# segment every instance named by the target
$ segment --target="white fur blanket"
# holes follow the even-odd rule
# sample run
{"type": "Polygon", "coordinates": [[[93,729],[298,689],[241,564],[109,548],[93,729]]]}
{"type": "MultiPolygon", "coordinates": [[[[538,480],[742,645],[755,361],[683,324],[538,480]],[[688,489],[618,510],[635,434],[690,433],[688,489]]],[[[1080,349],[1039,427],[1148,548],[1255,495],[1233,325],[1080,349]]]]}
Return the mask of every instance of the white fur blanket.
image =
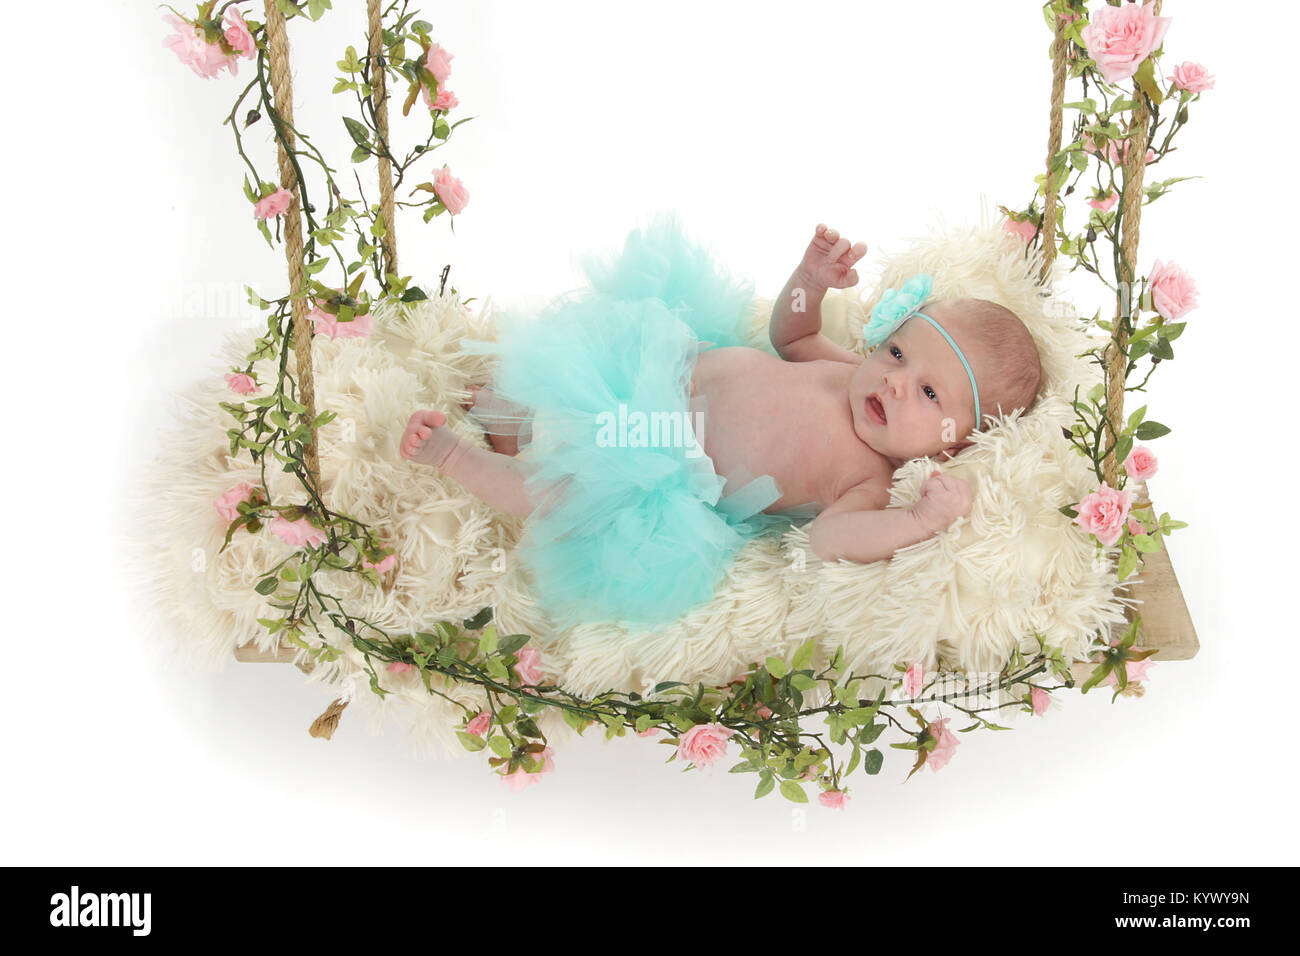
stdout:
{"type": "MultiPolygon", "coordinates": [[[[1124,618],[1111,569],[1093,560],[1093,544],[1057,510],[1090,492],[1095,477],[1060,432],[1074,420],[1069,403],[1075,385],[1096,381],[1087,362],[1077,357],[1091,346],[1070,307],[1041,295],[1033,280],[1037,268],[1018,239],[996,228],[952,231],[921,241],[885,262],[875,289],[883,290],[922,270],[936,276],[935,296],[976,296],[1000,302],[1022,317],[1039,347],[1045,377],[1039,402],[1030,414],[1001,420],[950,464],[915,459],[897,471],[891,506],[909,507],[934,466],[970,481],[974,492],[973,512],[945,532],[871,565],[823,562],[809,549],[806,528],[749,542],[714,599],[656,634],[638,633],[610,623],[551,633],[536,611],[526,575],[511,556],[522,522],[491,511],[452,480],[400,458],[396,445],[411,412],[425,406],[445,409],[457,431],[482,443],[481,433],[459,410],[468,384],[492,379],[488,359],[458,351],[461,338],[491,336],[491,303],[477,316],[450,296],[378,315],[369,340],[314,340],[317,403],[339,416],[319,431],[323,486],[328,506],[372,525],[397,552],[398,564],[378,589],[347,573],[326,574],[327,589],[343,598],[350,613],[398,635],[426,629],[436,620],[460,621],[493,604],[500,633],[529,633],[541,651],[545,675],[578,695],[616,689],[646,693],[659,680],[725,683],[768,655],[787,656],[810,636],[818,637],[819,663],[843,643],[849,666],[860,672],[889,673],[895,663],[921,662],[931,671],[940,660],[969,671],[998,670],[1014,647],[1034,648],[1034,633],[1081,658],[1093,634],[1124,618]]],[[[148,586],[156,624],[203,662],[225,663],[237,646],[252,642],[267,650],[277,642],[256,620],[270,611],[253,586],[289,547],[268,532],[239,532],[219,556],[225,525],[211,503],[239,481],[258,482],[258,469],[245,457],[231,462],[225,431],[231,420],[217,402],[231,399],[221,367],[178,399],[180,425],[139,478],[137,575],[148,586]]],[[[340,633],[329,636],[346,653],[335,664],[316,667],[307,680],[339,682],[379,727],[386,713],[401,709],[418,747],[461,754],[454,735],[463,711],[424,690],[416,674],[379,673],[391,696],[382,700],[368,690],[357,653],[340,633]]],[[[876,296],[832,292],[824,309],[826,334],[861,350],[860,328],[876,296]]],[[[276,502],[306,500],[292,476],[267,468],[276,502]]],[[[229,335],[224,359],[240,364],[259,329],[229,335]]],[[[753,342],[764,343],[771,301],[753,304],[753,342]]],[[[573,733],[555,714],[546,713],[540,726],[555,742],[573,733]]],[[[448,694],[478,710],[473,688],[448,688],[448,694]]]]}

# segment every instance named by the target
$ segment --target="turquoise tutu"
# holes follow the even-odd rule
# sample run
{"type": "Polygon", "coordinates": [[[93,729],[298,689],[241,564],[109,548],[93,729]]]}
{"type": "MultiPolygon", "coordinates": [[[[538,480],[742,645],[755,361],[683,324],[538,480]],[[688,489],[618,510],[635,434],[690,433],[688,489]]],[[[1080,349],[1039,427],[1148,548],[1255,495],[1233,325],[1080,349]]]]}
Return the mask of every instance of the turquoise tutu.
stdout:
{"type": "MultiPolygon", "coordinates": [[[[527,520],[517,554],[532,574],[540,606],[557,627],[612,620],[643,626],[661,625],[711,598],[738,550],[753,536],[781,530],[808,516],[805,511],[769,515],[761,512],[782,495],[771,475],[750,476],[724,497],[725,478],[717,474],[696,433],[689,386],[698,353],[714,347],[746,345],[746,316],[753,284],[728,277],[705,250],[687,239],[673,214],[659,214],[647,230],[632,230],[620,255],[587,257],[582,265],[590,286],[550,302],[537,316],[498,315],[496,341],[466,340],[463,348],[496,356],[498,366],[490,388],[502,399],[529,409],[531,432],[520,435],[521,456],[533,469],[524,486],[539,506],[527,520]]],[[[518,427],[509,414],[476,415],[487,430],[509,432],[518,427]]]]}

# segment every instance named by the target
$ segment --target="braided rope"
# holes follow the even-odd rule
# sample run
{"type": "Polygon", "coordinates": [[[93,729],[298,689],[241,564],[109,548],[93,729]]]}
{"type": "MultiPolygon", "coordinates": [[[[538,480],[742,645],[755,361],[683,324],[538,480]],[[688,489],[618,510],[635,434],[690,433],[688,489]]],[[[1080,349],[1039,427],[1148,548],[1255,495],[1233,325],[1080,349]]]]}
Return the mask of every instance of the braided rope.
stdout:
{"type": "MultiPolygon", "coordinates": [[[[275,111],[285,126],[277,128],[278,158],[281,186],[293,194],[284,216],[285,247],[290,279],[293,353],[297,372],[298,401],[306,407],[308,420],[314,420],[316,413],[311,343],[312,329],[307,317],[307,303],[304,295],[303,242],[299,195],[296,175],[290,152],[294,146],[292,127],[293,104],[289,60],[289,48],[284,18],[275,0],[265,0],[267,40],[275,111]]],[[[304,464],[313,482],[319,487],[320,472],[315,431],[313,427],[304,448],[304,464]]]]}
{"type": "MultiPolygon", "coordinates": [[[[1136,102],[1123,163],[1123,185],[1121,203],[1121,238],[1116,317],[1112,338],[1106,349],[1106,381],[1107,419],[1111,430],[1108,439],[1122,430],[1125,422],[1124,410],[1127,332],[1120,317],[1126,321],[1133,311],[1133,286],[1139,241],[1141,209],[1149,132],[1150,110],[1147,97],[1135,83],[1133,96],[1136,102]]],[[[1116,485],[1120,465],[1113,448],[1103,461],[1103,477],[1112,488],[1116,485]]],[[[1159,15],[1162,0],[1155,0],[1153,13],[1159,15]]]]}
{"type": "Polygon", "coordinates": [[[1042,261],[1040,272],[1040,284],[1046,283],[1057,254],[1056,237],[1056,212],[1058,201],[1057,191],[1052,187],[1053,159],[1061,147],[1063,118],[1063,107],[1066,76],[1066,55],[1068,47],[1065,31],[1065,21],[1057,16],[1052,51],[1053,68],[1048,145],[1046,165],[1045,196],[1041,241],[1042,261]]]}
{"type": "MultiPolygon", "coordinates": [[[[379,174],[381,214],[385,229],[385,233],[381,240],[384,256],[384,268],[387,273],[397,274],[397,252],[396,248],[394,191],[390,157],[387,93],[384,69],[381,62],[382,52],[382,24],[380,0],[367,0],[369,24],[369,53],[372,65],[371,85],[373,90],[372,99],[381,154],[379,158],[379,174]]],[[[386,287],[387,283],[381,275],[381,283],[386,287]]]]}

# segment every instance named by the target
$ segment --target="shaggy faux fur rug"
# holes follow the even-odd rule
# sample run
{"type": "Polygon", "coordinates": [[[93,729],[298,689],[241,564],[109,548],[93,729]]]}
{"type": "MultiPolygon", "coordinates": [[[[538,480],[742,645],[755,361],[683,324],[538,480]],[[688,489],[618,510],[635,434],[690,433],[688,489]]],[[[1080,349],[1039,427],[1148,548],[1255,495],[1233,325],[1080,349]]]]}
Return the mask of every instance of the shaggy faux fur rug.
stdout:
{"type": "MultiPolygon", "coordinates": [[[[822,562],[809,548],[806,527],[749,543],[713,600],[658,633],[639,633],[611,623],[554,632],[538,614],[526,575],[511,556],[523,523],[490,510],[452,480],[400,458],[396,444],[412,411],[426,406],[446,410],[458,432],[488,447],[459,407],[469,383],[492,380],[487,358],[458,351],[461,338],[492,336],[492,302],[476,315],[451,296],[377,313],[370,339],[314,340],[317,404],[339,416],[318,431],[326,503],[373,526],[397,552],[398,562],[378,589],[347,573],[330,573],[325,582],[353,614],[397,635],[427,629],[437,620],[459,621],[492,604],[500,633],[528,633],[541,651],[546,677],[583,696],[614,689],[646,693],[660,680],[725,683],[768,655],[787,656],[810,636],[818,637],[819,665],[842,643],[853,670],[889,674],[896,663],[922,662],[929,671],[941,660],[969,671],[997,671],[1014,647],[1034,648],[1034,632],[1081,658],[1094,633],[1124,619],[1109,562],[1094,562],[1094,545],[1057,508],[1081,499],[1096,483],[1087,464],[1064,440],[1074,387],[1096,381],[1082,354],[1091,345],[1069,305],[1042,295],[1032,279],[1038,269],[1020,240],[996,228],[971,228],[924,239],[884,262],[875,290],[884,290],[923,270],[935,276],[935,297],[974,296],[1001,302],[1024,320],[1039,347],[1045,377],[1038,404],[1028,415],[1004,418],[949,464],[914,459],[897,471],[890,507],[909,507],[935,466],[971,482],[973,511],[943,533],[871,565],[822,562]]],[[[232,397],[222,375],[247,354],[258,328],[229,335],[221,367],[177,399],[178,429],[164,436],[160,457],[141,473],[136,572],[149,588],[156,626],[206,664],[224,665],[236,647],[251,642],[268,651],[277,641],[256,620],[271,615],[253,586],[289,547],[272,534],[239,532],[220,556],[225,524],[212,502],[241,481],[257,484],[259,471],[246,457],[231,461],[225,432],[231,419],[217,404],[232,397]]],[[[345,655],[308,675],[369,711],[373,730],[392,714],[410,726],[416,746],[458,755],[462,710],[424,690],[416,674],[379,673],[390,696],[382,700],[369,691],[359,655],[341,633],[330,636],[345,655]]],[[[861,351],[860,329],[878,293],[832,292],[824,309],[826,335],[861,351]]],[[[274,501],[306,500],[294,477],[268,467],[274,501]]],[[[752,342],[764,348],[771,300],[754,300],[752,342]]],[[[554,743],[574,733],[549,710],[540,725],[554,743]]],[[[448,688],[449,695],[477,709],[481,698],[471,689],[448,688]]]]}

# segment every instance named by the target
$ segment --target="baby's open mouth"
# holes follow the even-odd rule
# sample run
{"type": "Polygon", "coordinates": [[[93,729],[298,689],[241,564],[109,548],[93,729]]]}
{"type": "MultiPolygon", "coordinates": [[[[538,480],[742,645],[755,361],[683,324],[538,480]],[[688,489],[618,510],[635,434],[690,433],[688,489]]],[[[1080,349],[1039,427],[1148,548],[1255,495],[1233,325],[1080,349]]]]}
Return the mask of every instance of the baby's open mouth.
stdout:
{"type": "Polygon", "coordinates": [[[886,424],[887,420],[884,412],[883,405],[875,395],[869,395],[866,400],[866,409],[869,418],[877,424],[882,425],[886,424]]]}

